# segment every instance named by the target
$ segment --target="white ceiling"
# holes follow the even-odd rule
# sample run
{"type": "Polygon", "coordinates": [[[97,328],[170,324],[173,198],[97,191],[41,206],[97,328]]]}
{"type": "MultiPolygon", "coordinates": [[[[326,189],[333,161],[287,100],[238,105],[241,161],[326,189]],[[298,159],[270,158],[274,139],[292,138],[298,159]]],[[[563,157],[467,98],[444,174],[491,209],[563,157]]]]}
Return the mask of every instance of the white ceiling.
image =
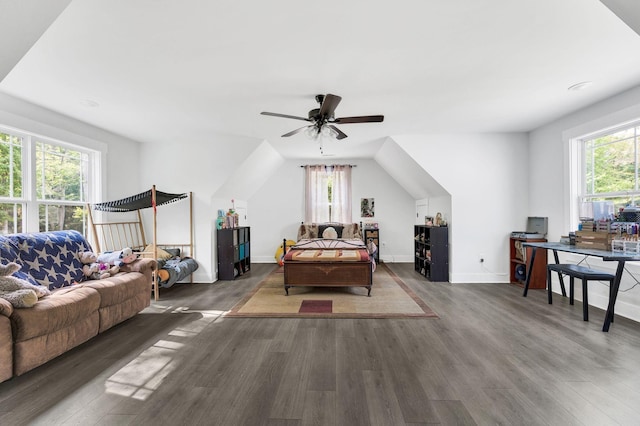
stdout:
{"type": "MultiPolygon", "coordinates": [[[[268,140],[285,158],[319,157],[319,148],[302,134],[282,139],[280,135],[306,124],[301,121],[259,115],[262,110],[302,116],[317,106],[314,95],[327,92],[343,96],[335,116],[385,114],[384,123],[348,124],[339,126],[349,137],[339,142],[326,142],[325,151],[338,157],[373,157],[389,135],[454,132],[527,132],[556,118],[640,84],[640,36],[598,0],[454,0],[446,1],[424,0],[326,0],[321,3],[290,0],[224,2],[207,0],[73,0],[0,83],[0,91],[144,143],[192,141],[211,144],[229,134],[268,140]],[[567,91],[568,86],[588,80],[594,83],[583,91],[567,91]]],[[[7,8],[8,3],[34,6],[35,0],[0,1],[0,15],[29,29],[28,14],[7,8]]],[[[34,36],[14,29],[15,46],[34,36]]],[[[0,71],[13,59],[0,54],[0,71]]]]}

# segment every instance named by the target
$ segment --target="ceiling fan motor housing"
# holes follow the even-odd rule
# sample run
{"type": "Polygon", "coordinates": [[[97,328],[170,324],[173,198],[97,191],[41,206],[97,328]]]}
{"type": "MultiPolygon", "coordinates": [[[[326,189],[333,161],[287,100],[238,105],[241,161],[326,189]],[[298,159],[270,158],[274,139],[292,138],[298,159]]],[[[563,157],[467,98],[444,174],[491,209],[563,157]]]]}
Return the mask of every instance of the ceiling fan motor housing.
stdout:
{"type": "Polygon", "coordinates": [[[319,119],[320,117],[320,110],[321,109],[317,108],[309,111],[308,116],[308,118],[315,121],[319,119]]]}

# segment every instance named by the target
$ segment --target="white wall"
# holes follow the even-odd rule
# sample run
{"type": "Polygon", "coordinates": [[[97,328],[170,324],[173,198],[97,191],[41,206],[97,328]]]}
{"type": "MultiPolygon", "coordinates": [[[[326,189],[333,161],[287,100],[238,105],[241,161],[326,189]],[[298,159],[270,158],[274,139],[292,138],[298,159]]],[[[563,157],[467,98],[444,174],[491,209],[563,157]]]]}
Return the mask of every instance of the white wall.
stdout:
{"type": "MultiPolygon", "coordinates": [[[[248,201],[248,207],[251,219],[252,262],[275,262],[274,255],[283,238],[296,240],[298,227],[304,218],[304,177],[303,170],[300,166],[307,163],[300,160],[288,160],[272,174],[248,201]]],[[[379,222],[381,243],[380,252],[383,261],[413,261],[413,229],[415,200],[373,160],[354,159],[335,161],[340,164],[352,164],[356,165],[352,172],[353,222],[365,221],[360,216],[360,198],[375,198],[375,217],[369,220],[379,222]]]]}
{"type": "MultiPolygon", "coordinates": [[[[118,199],[150,188],[154,183],[159,191],[179,193],[192,191],[195,251],[200,267],[194,275],[195,282],[213,282],[216,278],[215,223],[218,208],[230,208],[230,201],[223,206],[216,196],[231,195],[237,199],[249,199],[246,212],[253,217],[248,223],[252,228],[252,261],[257,262],[275,262],[273,255],[282,238],[295,239],[298,225],[303,217],[303,179],[299,161],[286,162],[263,141],[224,135],[212,135],[208,141],[177,141],[173,144],[141,144],[0,93],[0,123],[8,126],[98,150],[104,153],[103,190],[97,201],[118,199]],[[248,173],[239,185],[233,185],[238,178],[238,169],[248,173]]],[[[380,223],[382,242],[381,253],[384,260],[391,261],[411,259],[411,229],[414,199],[372,160],[344,161],[356,164],[353,181],[353,197],[354,221],[359,221],[359,203],[361,197],[375,197],[377,206],[375,220],[380,223]]],[[[184,201],[158,208],[158,241],[168,243],[188,242],[188,227],[189,205],[184,201]]],[[[143,211],[147,239],[151,238],[151,211],[143,211]]]]}
{"type": "MultiPolygon", "coordinates": [[[[529,202],[531,215],[549,216],[549,241],[558,241],[561,235],[567,235],[576,219],[570,217],[569,208],[571,203],[576,201],[569,198],[569,190],[570,168],[568,156],[568,140],[574,138],[632,120],[640,118],[640,86],[621,94],[603,101],[537,129],[530,134],[529,155],[529,202]]],[[[626,292],[620,292],[616,305],[616,313],[640,321],[640,286],[626,292]]],[[[608,302],[608,287],[596,284],[589,287],[589,304],[605,309],[608,302]]],[[[600,261],[590,258],[588,262],[593,267],[604,270],[613,270],[614,264],[600,261]]],[[[636,281],[626,273],[621,284],[622,290],[631,288],[636,281]]],[[[628,262],[627,269],[640,276],[640,266],[628,262]]],[[[577,262],[581,259],[574,256],[563,256],[563,261],[577,262]]],[[[582,300],[580,285],[576,287],[576,299],[582,300]]],[[[559,292],[557,281],[554,285],[554,290],[559,292]]]]}
{"type": "MultiPolygon", "coordinates": [[[[231,207],[231,199],[223,206],[213,204],[214,195],[235,173],[263,141],[255,139],[212,134],[208,140],[182,140],[169,144],[143,144],[141,150],[141,179],[140,190],[148,189],[155,184],[158,190],[172,193],[193,192],[193,217],[195,256],[200,266],[194,274],[194,282],[213,282],[216,278],[215,225],[218,209],[227,209],[231,207]]],[[[181,202],[168,206],[158,207],[158,238],[160,242],[170,240],[175,242],[188,241],[188,231],[184,226],[188,220],[188,207],[181,202]]],[[[149,213],[145,217],[145,229],[149,229],[149,213]]],[[[245,194],[238,193],[235,198],[246,199],[245,194]]]]}
{"type": "MultiPolygon", "coordinates": [[[[438,195],[429,199],[431,213],[442,212],[451,225],[451,282],[508,282],[508,236],[511,231],[524,228],[527,215],[526,176],[526,135],[444,135],[446,136],[407,137],[401,145],[448,192],[457,191],[450,196],[438,195]],[[486,260],[482,266],[478,260],[480,254],[486,260]]],[[[262,170],[259,164],[252,166],[253,192],[247,199],[242,193],[233,196],[246,201],[252,240],[251,262],[275,262],[274,255],[283,238],[296,240],[298,226],[303,219],[303,160],[280,160],[276,167],[269,166],[275,161],[268,161],[262,170]]],[[[244,152],[227,154],[219,148],[210,152],[193,142],[199,158],[192,164],[187,157],[174,163],[169,175],[184,176],[184,181],[193,182],[191,189],[195,191],[197,201],[194,207],[196,214],[208,216],[195,220],[198,260],[202,264],[195,281],[212,282],[216,276],[215,237],[215,216],[218,208],[227,209],[230,205],[219,205],[218,193],[232,196],[234,187],[226,178],[235,174],[237,169],[248,169],[243,165],[246,160],[253,164],[249,148],[256,149],[258,141],[242,145],[230,142],[221,144],[244,152]],[[224,159],[223,163],[205,167],[208,155],[224,159]],[[203,178],[194,183],[194,172],[203,173],[203,178]]],[[[373,221],[379,222],[381,242],[380,253],[383,260],[389,262],[413,262],[413,226],[415,222],[415,199],[374,160],[354,159],[338,161],[357,165],[353,172],[353,221],[360,222],[359,209],[360,198],[376,198],[376,215],[373,221]]],[[[161,147],[144,148],[144,156],[152,157],[151,164],[174,154],[161,147]]],[[[171,192],[171,188],[162,188],[162,179],[155,179],[159,188],[171,192]]],[[[182,180],[169,180],[165,183],[170,186],[182,180]]],[[[189,153],[189,148],[183,144],[181,151],[189,153]]]]}
{"type": "MultiPolygon", "coordinates": [[[[390,140],[408,153],[450,196],[450,200],[440,195],[428,198],[429,212],[442,211],[450,225],[450,282],[508,282],[508,236],[511,231],[524,229],[527,216],[549,216],[549,240],[554,241],[571,231],[569,215],[567,145],[568,139],[640,117],[640,86],[537,129],[528,136],[520,134],[476,134],[399,136],[390,140]],[[486,261],[482,264],[477,260],[481,254],[486,261]]],[[[286,161],[274,154],[265,141],[212,134],[211,140],[178,141],[174,144],[142,144],[0,93],[0,124],[98,150],[105,155],[104,184],[100,201],[116,199],[150,188],[154,184],[164,192],[194,192],[193,202],[196,256],[202,267],[194,274],[197,282],[215,281],[215,217],[218,208],[229,208],[213,202],[217,193],[233,194],[236,199],[246,200],[252,228],[252,261],[257,262],[275,262],[273,255],[282,238],[295,239],[298,225],[303,217],[303,179],[300,161],[286,161]],[[255,185],[248,185],[246,178],[239,187],[234,187],[232,179],[248,160],[255,172],[255,185]],[[255,161],[256,151],[264,161],[263,171],[255,161]]],[[[386,261],[412,261],[416,198],[408,194],[375,160],[344,160],[357,165],[353,177],[354,221],[359,221],[359,198],[376,198],[376,220],[380,225],[382,258],[386,261]]],[[[182,240],[188,207],[179,203],[159,209],[159,240],[182,240]]],[[[618,314],[640,320],[640,286],[620,294],[616,308],[618,314]]],[[[590,286],[590,303],[604,309],[608,299],[606,287],[590,286]]],[[[626,275],[621,289],[631,288],[635,281],[626,275]]],[[[612,265],[595,261],[590,262],[602,269],[610,269],[612,265]]],[[[629,264],[627,269],[640,275],[640,266],[629,264]]]]}
{"type": "Polygon", "coordinates": [[[37,106],[2,93],[0,93],[0,124],[61,141],[74,144],[102,152],[104,156],[104,164],[103,177],[109,176],[108,180],[104,177],[100,195],[96,194],[99,198],[91,202],[115,199],[132,194],[132,187],[137,190],[140,179],[139,169],[140,159],[140,143],[133,141],[37,106]]]}
{"type": "MultiPolygon", "coordinates": [[[[444,135],[400,136],[392,138],[442,186],[451,197],[451,212],[445,216],[449,223],[450,235],[450,283],[485,282],[508,282],[509,252],[507,243],[511,231],[524,229],[529,212],[527,193],[528,189],[527,134],[454,134],[444,135]],[[480,255],[486,260],[480,264],[480,255]]],[[[429,199],[429,209],[434,212],[437,205],[447,205],[439,198],[429,199]]]]}

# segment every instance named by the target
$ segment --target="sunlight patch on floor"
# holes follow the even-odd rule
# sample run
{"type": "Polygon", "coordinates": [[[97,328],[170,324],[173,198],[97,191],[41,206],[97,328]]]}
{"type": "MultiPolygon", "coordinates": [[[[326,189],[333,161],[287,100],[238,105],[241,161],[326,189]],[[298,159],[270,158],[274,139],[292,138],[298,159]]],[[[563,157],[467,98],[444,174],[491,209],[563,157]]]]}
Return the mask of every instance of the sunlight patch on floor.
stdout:
{"type": "MultiPolygon", "coordinates": [[[[152,346],[143,351],[138,356],[107,379],[105,384],[106,392],[139,400],[146,400],[160,387],[165,379],[179,366],[178,353],[185,345],[179,341],[160,339],[152,346]]],[[[181,325],[168,332],[168,336],[184,340],[195,337],[209,325],[215,322],[226,313],[226,311],[212,310],[191,310],[187,307],[178,307],[170,311],[175,314],[200,314],[197,319],[181,325]]]]}
{"type": "Polygon", "coordinates": [[[175,353],[184,346],[183,344],[164,340],[160,340],[154,346],[147,349],[109,378],[107,380],[105,385],[107,393],[116,394],[141,400],[147,399],[162,383],[167,376],[176,369],[175,353]]]}

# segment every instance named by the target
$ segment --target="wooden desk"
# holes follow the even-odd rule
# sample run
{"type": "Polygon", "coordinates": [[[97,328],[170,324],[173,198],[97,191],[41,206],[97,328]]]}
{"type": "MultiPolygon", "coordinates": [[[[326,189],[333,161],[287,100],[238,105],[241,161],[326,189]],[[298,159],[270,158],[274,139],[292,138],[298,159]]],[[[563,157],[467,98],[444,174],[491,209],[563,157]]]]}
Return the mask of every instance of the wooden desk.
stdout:
{"type": "MultiPolygon", "coordinates": [[[[620,282],[624,271],[625,262],[630,261],[640,261],[640,255],[636,254],[629,254],[622,252],[616,252],[608,250],[590,249],[579,248],[574,245],[563,244],[555,242],[523,242],[523,246],[532,247],[532,252],[529,261],[532,266],[538,248],[553,251],[555,263],[559,263],[558,252],[564,252],[601,258],[605,261],[618,261],[613,287],[610,292],[609,300],[602,331],[608,333],[610,325],[614,318],[614,309],[619,289],[620,282]]],[[[523,297],[527,296],[531,275],[532,268],[528,267],[524,288],[523,297]]],[[[560,278],[562,284],[562,276],[560,278]]]]}

